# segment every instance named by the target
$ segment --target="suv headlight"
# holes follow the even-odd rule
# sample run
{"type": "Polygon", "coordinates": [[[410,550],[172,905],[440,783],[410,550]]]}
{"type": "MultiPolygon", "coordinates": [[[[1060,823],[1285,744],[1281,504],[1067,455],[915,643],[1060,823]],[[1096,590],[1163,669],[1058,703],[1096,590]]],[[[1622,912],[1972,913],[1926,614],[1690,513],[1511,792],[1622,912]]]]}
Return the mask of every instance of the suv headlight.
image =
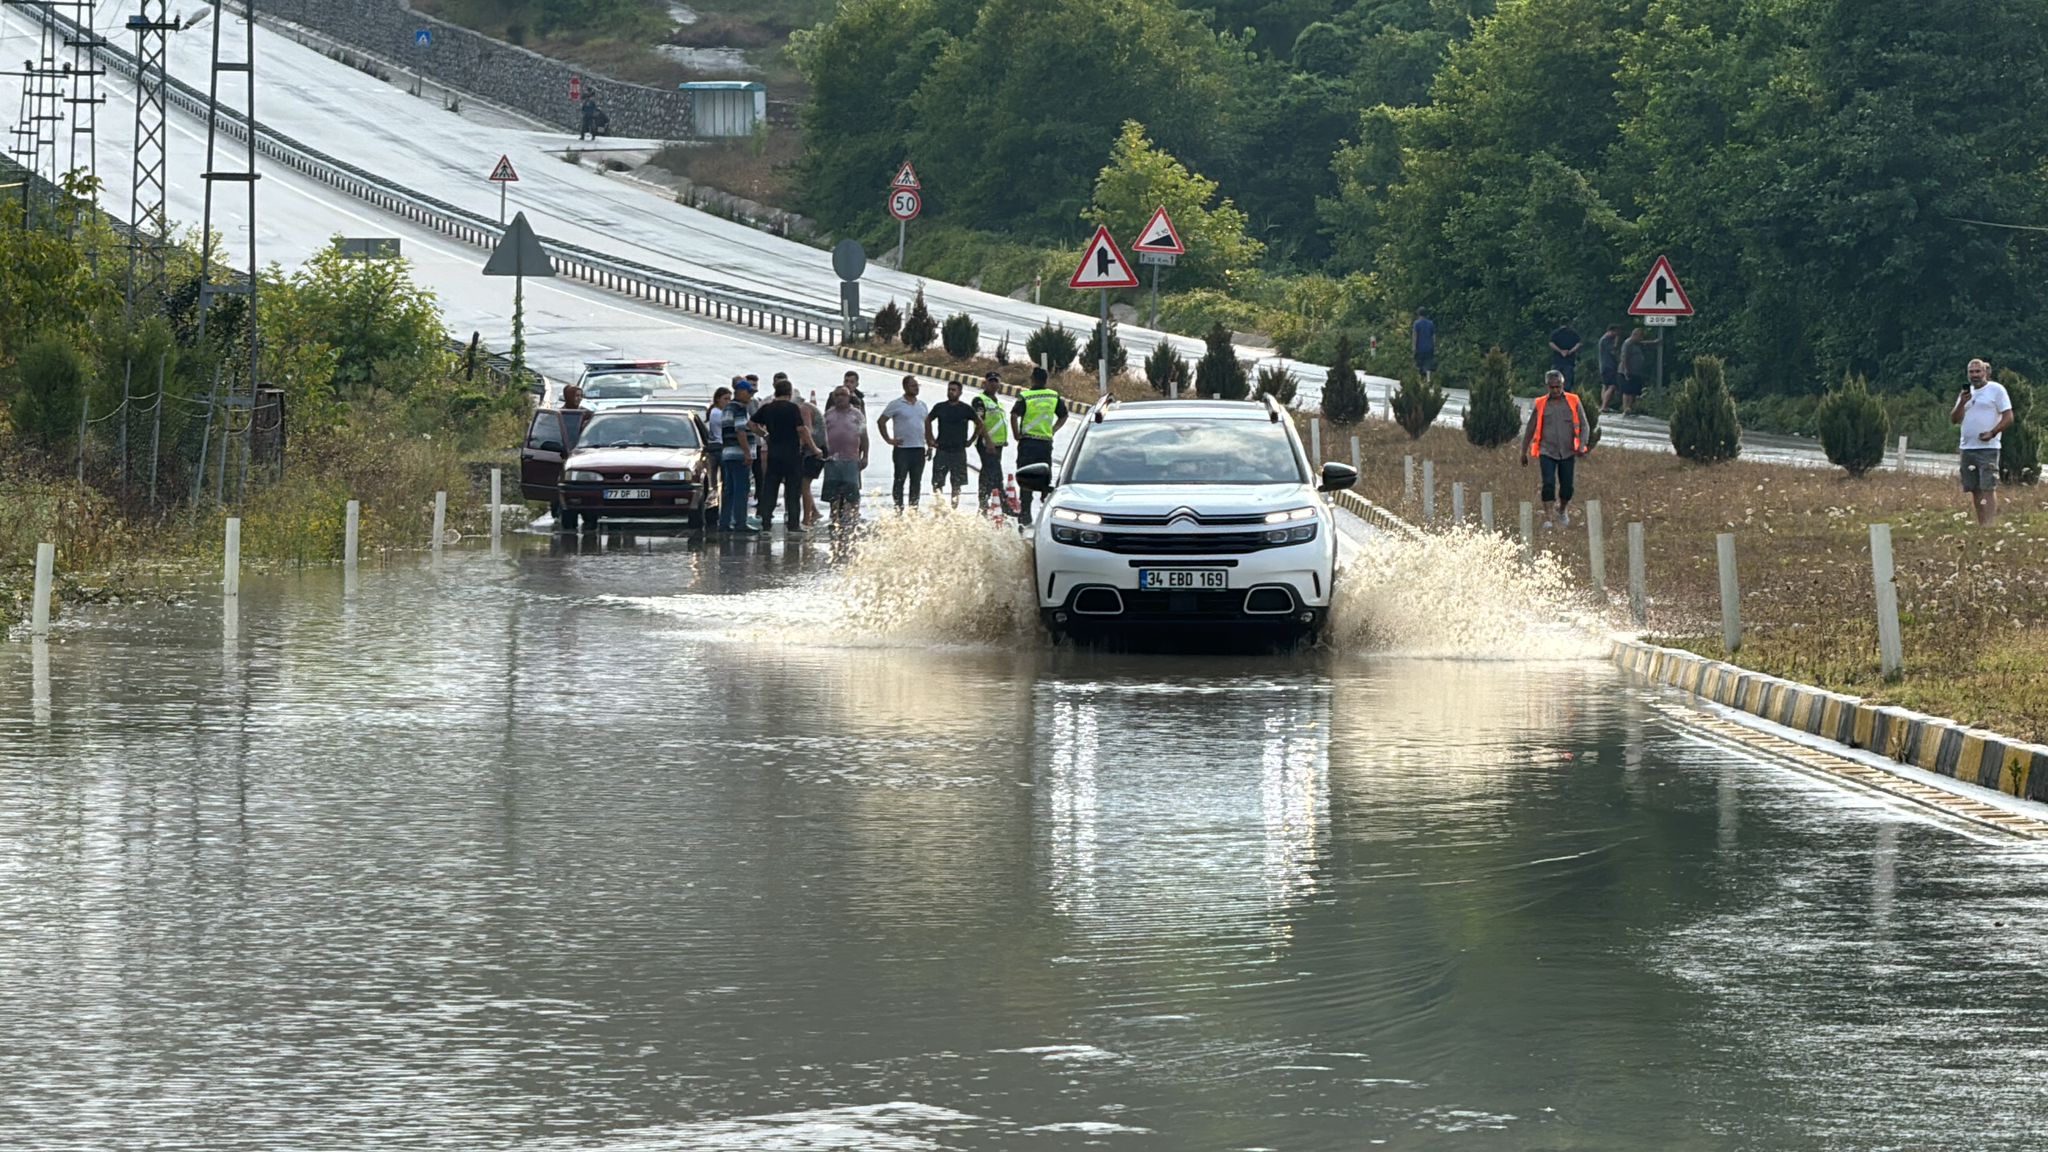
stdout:
{"type": "Polygon", "coordinates": [[[667,470],[654,473],[652,479],[658,481],[680,481],[687,478],[686,473],[679,470],[667,470]]]}
{"type": "Polygon", "coordinates": [[[595,471],[583,470],[570,470],[565,473],[564,478],[569,481],[584,482],[596,482],[602,479],[601,475],[595,471]]]}
{"type": "Polygon", "coordinates": [[[1080,511],[1062,507],[1055,509],[1052,513],[1052,519],[1076,523],[1098,525],[1102,523],[1102,516],[1094,512],[1080,511]]]}
{"type": "Polygon", "coordinates": [[[1267,524],[1280,524],[1311,519],[1317,515],[1317,509],[1311,506],[1273,512],[1264,517],[1267,524]]]}
{"type": "Polygon", "coordinates": [[[1051,536],[1055,542],[1066,544],[1093,545],[1101,543],[1103,535],[1098,531],[1091,529],[1080,529],[1054,524],[1051,529],[1051,536]]]}
{"type": "Polygon", "coordinates": [[[1277,545],[1309,542],[1316,538],[1320,521],[1310,521],[1290,527],[1284,526],[1271,528],[1265,532],[1264,539],[1269,543],[1277,545]]]}

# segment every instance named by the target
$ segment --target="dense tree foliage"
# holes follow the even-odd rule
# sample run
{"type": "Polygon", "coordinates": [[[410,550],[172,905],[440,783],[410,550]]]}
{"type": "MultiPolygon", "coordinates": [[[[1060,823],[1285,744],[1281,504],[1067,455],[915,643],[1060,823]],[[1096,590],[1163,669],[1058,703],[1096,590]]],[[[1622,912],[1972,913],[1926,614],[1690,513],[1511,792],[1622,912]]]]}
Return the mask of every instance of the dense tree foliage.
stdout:
{"type": "Polygon", "coordinates": [[[1251,270],[1262,257],[1264,246],[1246,236],[1247,217],[1227,198],[1210,208],[1209,203],[1216,196],[1217,183],[1190,171],[1173,157],[1154,146],[1139,123],[1127,122],[1113,147],[1109,164],[1098,173],[1091,207],[1083,216],[1092,223],[1104,225],[1124,244],[1133,243],[1158,208],[1165,208],[1187,250],[1174,267],[1175,283],[1226,283],[1231,273],[1251,270]]]}

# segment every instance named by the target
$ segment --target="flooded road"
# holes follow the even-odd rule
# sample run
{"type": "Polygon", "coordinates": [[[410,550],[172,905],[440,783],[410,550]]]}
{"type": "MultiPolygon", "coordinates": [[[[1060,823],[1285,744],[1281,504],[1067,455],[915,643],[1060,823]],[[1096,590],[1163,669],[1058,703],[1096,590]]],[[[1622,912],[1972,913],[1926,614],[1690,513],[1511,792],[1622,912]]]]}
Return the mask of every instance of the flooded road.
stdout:
{"type": "Polygon", "coordinates": [[[238,635],[224,642],[217,599],[103,612],[49,646],[43,707],[29,643],[0,644],[0,1140],[11,1150],[583,1149],[1974,1149],[2040,1147],[2048,1126],[2041,1067],[2048,1040],[2048,882],[2041,852],[1943,825],[1699,740],[1602,663],[1451,662],[1356,654],[1224,659],[1051,652],[1022,641],[934,646],[861,641],[832,602],[822,556],[675,542],[596,555],[451,553],[439,566],[364,570],[350,599],[337,572],[244,579],[238,635]]]}

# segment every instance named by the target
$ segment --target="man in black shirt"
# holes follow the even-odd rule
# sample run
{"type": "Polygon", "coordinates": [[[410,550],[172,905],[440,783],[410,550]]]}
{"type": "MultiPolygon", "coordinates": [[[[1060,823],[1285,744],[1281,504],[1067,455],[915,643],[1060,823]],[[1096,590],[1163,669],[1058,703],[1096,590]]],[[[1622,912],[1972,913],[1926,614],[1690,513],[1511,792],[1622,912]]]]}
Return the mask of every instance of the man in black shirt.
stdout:
{"type": "Polygon", "coordinates": [[[801,531],[802,495],[804,484],[803,458],[819,453],[803,409],[793,401],[793,386],[786,377],[778,377],[774,382],[775,399],[755,412],[752,423],[766,440],[765,477],[759,497],[757,511],[764,532],[771,524],[779,492],[786,507],[785,529],[790,532],[801,531]]]}
{"type": "Polygon", "coordinates": [[[1575,386],[1575,362],[1582,343],[1579,335],[1569,322],[1565,320],[1550,335],[1549,342],[1552,353],[1551,369],[1563,374],[1566,390],[1573,390],[1575,386]]]}
{"type": "Polygon", "coordinates": [[[933,407],[926,418],[927,456],[933,463],[932,488],[935,495],[950,482],[952,507],[957,508],[961,490],[967,481],[967,453],[969,446],[980,444],[981,432],[973,407],[961,400],[962,386],[957,380],[948,384],[946,400],[933,407]]]}

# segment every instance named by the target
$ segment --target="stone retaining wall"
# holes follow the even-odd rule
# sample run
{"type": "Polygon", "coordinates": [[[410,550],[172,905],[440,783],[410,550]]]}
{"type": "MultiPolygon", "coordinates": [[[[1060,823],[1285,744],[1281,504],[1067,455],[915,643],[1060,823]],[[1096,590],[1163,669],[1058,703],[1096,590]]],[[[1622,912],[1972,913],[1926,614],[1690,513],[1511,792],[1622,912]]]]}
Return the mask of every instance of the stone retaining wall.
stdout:
{"type": "Polygon", "coordinates": [[[578,74],[610,119],[608,133],[619,137],[685,139],[693,135],[690,95],[682,91],[632,84],[589,72],[417,12],[404,0],[245,0],[262,17],[267,16],[297,23],[404,67],[423,71],[430,81],[466,91],[572,131],[580,129],[580,105],[569,98],[569,80],[578,74]],[[420,28],[430,29],[433,43],[425,48],[416,47],[415,36],[420,28]]]}
{"type": "Polygon", "coordinates": [[[1760,674],[1684,651],[1628,640],[1615,640],[1612,650],[1614,661],[1632,673],[1803,732],[1876,753],[1903,764],[2035,802],[2048,803],[2048,747],[2027,744],[1937,718],[1760,674]]]}

